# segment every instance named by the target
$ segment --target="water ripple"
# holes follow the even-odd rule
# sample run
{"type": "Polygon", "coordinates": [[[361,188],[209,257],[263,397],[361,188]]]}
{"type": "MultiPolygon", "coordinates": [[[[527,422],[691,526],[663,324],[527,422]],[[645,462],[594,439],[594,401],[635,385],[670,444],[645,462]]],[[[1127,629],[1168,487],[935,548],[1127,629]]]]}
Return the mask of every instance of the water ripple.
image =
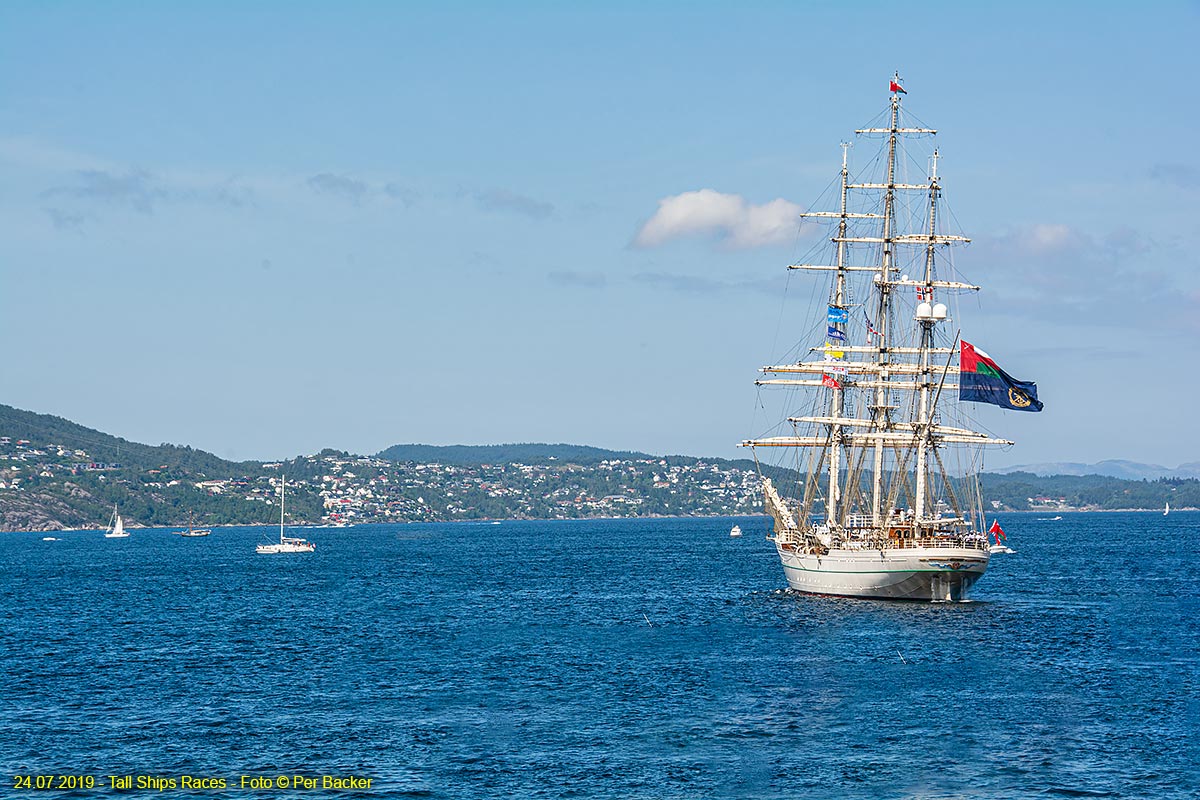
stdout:
{"type": "MultiPolygon", "coordinates": [[[[312,556],[269,558],[254,555],[260,529],[222,529],[196,542],[150,530],[116,543],[94,534],[68,532],[51,548],[31,534],[0,535],[0,761],[9,774],[355,774],[372,777],[374,797],[855,798],[1191,797],[1200,792],[1194,729],[1198,708],[1197,562],[1178,542],[1194,541],[1200,515],[1180,513],[1167,517],[1130,514],[1068,515],[1053,523],[1020,518],[1005,522],[1018,553],[996,560],[970,604],[936,606],[817,598],[785,591],[777,559],[756,537],[729,540],[729,520],[665,520],[358,527],[324,540],[312,556]]],[[[740,519],[747,532],[763,523],[740,519]]]]}

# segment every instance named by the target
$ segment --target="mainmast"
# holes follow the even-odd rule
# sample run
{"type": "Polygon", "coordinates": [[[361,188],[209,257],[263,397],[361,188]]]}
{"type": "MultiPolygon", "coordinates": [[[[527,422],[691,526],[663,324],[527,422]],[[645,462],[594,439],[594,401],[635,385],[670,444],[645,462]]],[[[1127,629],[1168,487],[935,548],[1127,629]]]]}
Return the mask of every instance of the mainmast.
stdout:
{"type": "MultiPolygon", "coordinates": [[[[892,344],[896,337],[892,318],[893,304],[893,274],[896,270],[894,247],[896,243],[907,241],[913,237],[895,235],[896,217],[895,202],[897,190],[926,189],[924,185],[897,184],[896,177],[898,142],[901,134],[934,134],[934,130],[900,127],[900,95],[902,91],[898,71],[891,82],[890,125],[885,129],[861,129],[857,133],[885,133],[888,138],[888,150],[886,180],[884,184],[861,184],[856,187],[882,189],[884,203],[882,235],[878,241],[882,244],[881,267],[874,280],[877,292],[876,315],[879,326],[875,335],[877,376],[873,404],[871,408],[872,430],[875,434],[871,502],[872,523],[876,528],[883,527],[882,508],[884,496],[884,451],[887,432],[895,428],[890,414],[895,407],[890,401],[892,364],[891,360],[892,344]]],[[[918,348],[921,364],[929,344],[923,341],[918,348]]],[[[915,378],[919,384],[922,376],[915,378]]]]}
{"type": "MultiPolygon", "coordinates": [[[[882,432],[888,428],[891,408],[886,387],[890,376],[887,368],[889,357],[887,349],[892,337],[891,312],[891,281],[893,252],[892,228],[894,223],[895,169],[900,103],[899,92],[892,91],[891,103],[886,187],[884,197],[884,213],[882,237],[882,259],[880,279],[877,285],[879,292],[876,316],[880,326],[876,337],[879,347],[877,362],[880,368],[872,414],[874,430],[882,432]]],[[[881,506],[883,487],[884,446],[881,438],[875,443],[873,469],[872,508],[872,524],[877,528],[882,527],[881,506]]]]}

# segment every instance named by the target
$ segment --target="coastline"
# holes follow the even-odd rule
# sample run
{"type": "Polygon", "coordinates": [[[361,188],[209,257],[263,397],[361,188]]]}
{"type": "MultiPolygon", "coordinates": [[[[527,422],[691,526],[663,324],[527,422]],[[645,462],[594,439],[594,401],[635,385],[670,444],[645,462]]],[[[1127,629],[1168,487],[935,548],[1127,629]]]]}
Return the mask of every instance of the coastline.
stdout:
{"type": "MultiPolygon", "coordinates": [[[[343,531],[370,526],[387,525],[405,526],[459,524],[473,525],[496,523],[535,522],[571,522],[613,520],[644,520],[648,519],[681,520],[693,519],[722,520],[756,518],[771,519],[765,512],[748,514],[694,515],[660,515],[656,514],[632,516],[599,515],[564,518],[534,518],[530,517],[459,519],[455,520],[415,520],[388,522],[366,521],[340,527],[306,523],[288,525],[289,529],[306,530],[343,531]]],[[[1131,508],[1115,509],[1093,508],[1056,508],[1047,509],[1010,510],[1006,509],[992,510],[989,515],[1072,514],[1113,513],[1139,513],[1162,514],[1163,508],[1131,508]]],[[[48,528],[0,530],[0,534],[53,533],[104,533],[104,528],[48,528]]],[[[278,524],[262,523],[258,524],[213,524],[204,526],[214,530],[225,530],[272,527],[278,524]]],[[[183,525],[151,526],[126,525],[127,530],[176,532],[176,528],[187,527],[183,525]]],[[[1170,510],[1174,513],[1198,512],[1200,508],[1188,506],[1170,510]]]]}

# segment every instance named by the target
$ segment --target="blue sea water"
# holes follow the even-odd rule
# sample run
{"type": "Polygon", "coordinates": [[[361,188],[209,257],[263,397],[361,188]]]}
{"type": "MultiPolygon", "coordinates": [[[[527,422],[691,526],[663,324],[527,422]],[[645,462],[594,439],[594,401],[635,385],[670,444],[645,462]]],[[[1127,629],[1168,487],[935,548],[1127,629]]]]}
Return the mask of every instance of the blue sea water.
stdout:
{"type": "MultiPolygon", "coordinates": [[[[1015,554],[995,556],[971,603],[948,605],[844,600],[789,594],[761,518],[738,519],[747,535],[730,539],[730,519],[681,519],[379,526],[309,531],[319,549],[312,555],[257,556],[253,545],[272,536],[270,529],[218,529],[208,538],[184,539],[160,530],[137,530],[123,541],[86,533],[0,535],[0,760],[8,795],[15,775],[93,775],[98,788],[39,796],[109,796],[107,776],[220,776],[231,785],[194,796],[290,796],[297,791],[240,789],[239,776],[370,776],[372,797],[861,798],[1196,797],[1200,792],[1200,653],[1198,540],[1200,513],[1002,516],[1015,554]]],[[[133,790],[133,794],[176,796],[184,791],[133,790]]]]}

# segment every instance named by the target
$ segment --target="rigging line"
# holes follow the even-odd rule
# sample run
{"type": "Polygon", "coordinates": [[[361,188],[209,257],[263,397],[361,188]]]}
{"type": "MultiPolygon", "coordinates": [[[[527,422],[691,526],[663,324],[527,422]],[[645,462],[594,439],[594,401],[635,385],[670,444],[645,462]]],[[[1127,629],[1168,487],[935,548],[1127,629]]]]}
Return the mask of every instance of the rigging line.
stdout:
{"type": "MultiPolygon", "coordinates": [[[[932,125],[923,121],[914,113],[910,109],[906,104],[903,108],[905,127],[914,127],[928,129],[932,129],[932,125]]],[[[911,137],[926,137],[933,138],[936,134],[906,134],[911,137]]]]}
{"type": "MultiPolygon", "coordinates": [[[[835,195],[835,186],[840,191],[840,185],[841,175],[839,170],[830,180],[817,196],[812,205],[808,206],[810,210],[819,204],[823,204],[823,200],[827,195],[831,198],[830,201],[831,206],[833,203],[832,199],[835,195]]],[[[815,223],[806,223],[802,221],[798,227],[798,230],[806,224],[817,224],[815,223]]]]}
{"type": "Polygon", "coordinates": [[[791,290],[791,286],[792,276],[791,271],[786,271],[784,290],[780,299],[779,310],[773,341],[769,352],[774,353],[778,352],[778,344],[780,333],[783,328],[788,296],[791,290]]]}
{"type": "Polygon", "coordinates": [[[1000,434],[996,433],[988,426],[981,421],[979,417],[975,416],[970,409],[965,406],[965,402],[973,402],[971,401],[962,401],[960,405],[963,417],[969,421],[971,427],[980,429],[993,438],[1003,438],[1000,434]]]}
{"type": "MultiPolygon", "coordinates": [[[[946,378],[954,356],[954,348],[958,344],[961,333],[960,329],[954,338],[954,344],[950,347],[951,351],[948,355],[946,364],[943,370],[939,384],[930,409],[936,409],[946,378]]],[[[933,415],[931,411],[929,423],[927,421],[925,435],[928,436],[932,426],[932,419],[933,415]]]]}
{"type": "Polygon", "coordinates": [[[906,496],[909,496],[907,485],[908,481],[908,472],[907,467],[908,461],[914,451],[914,448],[905,448],[902,459],[898,453],[893,459],[894,467],[892,478],[889,488],[887,500],[887,506],[889,510],[896,507],[895,502],[902,485],[906,496]]]}
{"type": "Polygon", "coordinates": [[[831,432],[827,435],[825,447],[813,448],[814,452],[810,454],[809,460],[811,468],[805,482],[802,506],[802,512],[799,518],[802,523],[808,520],[812,508],[820,493],[820,479],[831,438],[831,432]]]}
{"type": "Polygon", "coordinates": [[[868,451],[867,447],[859,447],[856,461],[851,468],[851,473],[847,476],[846,487],[854,492],[854,498],[849,498],[842,504],[840,524],[844,528],[849,518],[851,506],[861,507],[867,504],[867,497],[866,488],[863,484],[864,479],[863,464],[868,451]]]}
{"type": "Polygon", "coordinates": [[[941,477],[955,512],[956,516],[960,517],[964,516],[959,505],[958,500],[951,485],[943,462],[940,453],[940,448],[933,446],[931,448],[938,463],[941,477]]]}
{"type": "MultiPolygon", "coordinates": [[[[778,344],[781,332],[783,328],[793,276],[790,270],[785,273],[784,290],[780,299],[777,320],[772,343],[769,353],[774,354],[778,352],[778,344]]],[[[763,387],[758,385],[756,395],[757,406],[752,414],[750,430],[756,430],[758,408],[762,409],[765,415],[766,407],[763,397],[763,387]]],[[[776,423],[770,430],[778,428],[780,423],[776,423]]]]}

